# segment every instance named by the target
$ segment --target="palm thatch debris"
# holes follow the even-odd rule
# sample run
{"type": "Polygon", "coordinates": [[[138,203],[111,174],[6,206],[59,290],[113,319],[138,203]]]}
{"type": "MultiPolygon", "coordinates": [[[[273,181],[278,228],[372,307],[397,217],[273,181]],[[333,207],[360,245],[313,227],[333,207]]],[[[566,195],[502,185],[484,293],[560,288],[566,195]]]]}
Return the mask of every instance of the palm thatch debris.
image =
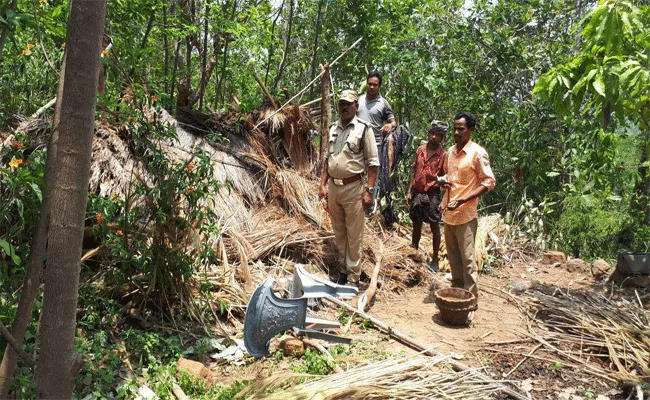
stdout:
{"type": "Polygon", "coordinates": [[[530,329],[531,336],[567,363],[578,363],[588,370],[623,382],[650,383],[650,312],[644,309],[642,304],[622,298],[614,300],[601,294],[591,293],[572,294],[557,289],[553,296],[539,292],[532,293],[527,301],[530,311],[528,316],[540,329],[536,330],[530,329]]]}
{"type": "Polygon", "coordinates": [[[473,370],[456,372],[448,365],[446,356],[432,357],[419,355],[410,357],[357,367],[341,373],[320,377],[301,374],[288,374],[276,375],[255,383],[239,394],[237,398],[248,394],[248,399],[319,400],[350,399],[402,399],[409,400],[432,399],[459,399],[468,400],[493,398],[502,387],[498,382],[476,375],[473,370]],[[267,393],[280,387],[284,389],[275,393],[267,393]],[[308,382],[298,383],[306,378],[308,382]]]}

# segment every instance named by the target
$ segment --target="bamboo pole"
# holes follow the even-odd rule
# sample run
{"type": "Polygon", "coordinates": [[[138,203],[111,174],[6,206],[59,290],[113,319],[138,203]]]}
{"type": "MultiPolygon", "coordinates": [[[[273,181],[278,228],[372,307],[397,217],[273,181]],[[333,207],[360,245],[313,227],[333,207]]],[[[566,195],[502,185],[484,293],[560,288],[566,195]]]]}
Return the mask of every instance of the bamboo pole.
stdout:
{"type": "MultiPolygon", "coordinates": [[[[267,121],[274,116],[280,111],[287,105],[291,103],[294,99],[300,96],[310,88],[315,82],[321,78],[324,72],[323,71],[309,83],[299,92],[286,102],[278,109],[262,121],[255,125],[255,128],[260,128],[258,127],[267,121]]],[[[340,55],[333,61],[329,64],[330,68],[332,66],[341,58],[346,54],[360,42],[363,38],[359,38],[358,40],[354,42],[351,46],[345,49],[341,55],[340,55]]]]}
{"type": "MultiPolygon", "coordinates": [[[[426,355],[435,357],[444,355],[430,347],[393,328],[376,318],[336,298],[326,296],[325,299],[345,308],[350,311],[356,313],[361,317],[369,321],[381,331],[396,339],[402,343],[426,355]]],[[[484,374],[477,372],[465,364],[452,359],[447,360],[455,371],[471,371],[475,376],[487,381],[492,382],[500,386],[501,391],[511,397],[517,400],[528,400],[528,397],[525,396],[491,378],[484,374]]]]}
{"type": "Polygon", "coordinates": [[[321,82],[321,136],[319,152],[319,160],[325,160],[327,155],[329,138],[329,125],[331,118],[331,110],[329,86],[330,66],[324,66],[319,66],[322,75],[321,82]]]}

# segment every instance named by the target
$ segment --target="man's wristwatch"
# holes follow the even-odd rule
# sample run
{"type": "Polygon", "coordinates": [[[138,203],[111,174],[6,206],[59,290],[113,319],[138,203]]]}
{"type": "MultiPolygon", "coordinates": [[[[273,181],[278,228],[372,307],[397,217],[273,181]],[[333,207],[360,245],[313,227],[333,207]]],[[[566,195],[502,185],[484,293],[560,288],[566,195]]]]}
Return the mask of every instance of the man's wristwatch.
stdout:
{"type": "Polygon", "coordinates": [[[374,196],[374,187],[366,187],[365,191],[366,190],[369,193],[374,196]]]}

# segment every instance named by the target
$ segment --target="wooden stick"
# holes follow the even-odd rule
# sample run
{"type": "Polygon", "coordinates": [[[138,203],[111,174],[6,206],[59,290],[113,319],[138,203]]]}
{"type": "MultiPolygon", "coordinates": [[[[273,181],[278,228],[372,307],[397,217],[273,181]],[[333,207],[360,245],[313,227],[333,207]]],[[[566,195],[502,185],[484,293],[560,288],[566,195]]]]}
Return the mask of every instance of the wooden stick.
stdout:
{"type": "Polygon", "coordinates": [[[489,344],[499,345],[506,344],[523,343],[533,341],[533,339],[529,338],[525,338],[521,339],[517,339],[498,341],[483,341],[484,343],[489,344]]]}
{"type": "Polygon", "coordinates": [[[55,97],[46,104],[40,108],[29,117],[33,119],[36,118],[46,110],[50,107],[56,103],[57,98],[55,97]]]}
{"type": "Polygon", "coordinates": [[[541,347],[542,347],[542,344],[538,344],[521,360],[506,374],[502,378],[506,378],[509,376],[519,368],[531,355],[541,347]]]}
{"type": "Polygon", "coordinates": [[[190,399],[184,392],[180,387],[178,384],[174,383],[172,385],[172,392],[177,399],[180,400],[190,400],[190,399]]]}
{"type": "Polygon", "coordinates": [[[102,248],[103,250],[103,245],[100,245],[100,246],[94,249],[90,250],[83,255],[80,261],[83,263],[84,262],[96,255],[102,248]]]}
{"type": "MultiPolygon", "coordinates": [[[[361,317],[368,320],[381,331],[398,340],[402,343],[427,355],[435,357],[444,356],[443,354],[438,352],[432,348],[389,326],[368,314],[362,312],[350,305],[336,298],[326,296],[325,299],[356,313],[361,317]]],[[[489,382],[493,382],[497,385],[499,385],[502,392],[517,400],[528,400],[528,398],[512,389],[507,387],[491,378],[475,370],[464,364],[452,359],[448,359],[449,363],[455,371],[471,371],[477,377],[489,382]]]]}
{"type": "Polygon", "coordinates": [[[11,334],[2,322],[0,320],[0,336],[4,337],[9,345],[11,346],[18,355],[25,363],[31,367],[35,367],[35,361],[24,351],[22,347],[17,341],[11,334]]]}
{"type": "Polygon", "coordinates": [[[372,273],[371,280],[370,284],[364,293],[358,298],[357,307],[359,311],[365,311],[374,297],[376,293],[378,281],[378,277],[381,265],[382,258],[384,249],[383,244],[380,240],[379,242],[379,250],[375,254],[376,258],[376,262],[372,273]]]}
{"type": "Polygon", "coordinates": [[[262,90],[265,95],[270,102],[274,109],[279,111],[279,105],[276,99],[273,98],[268,90],[264,84],[256,73],[253,73],[253,76],[262,90]]]}
{"type": "Polygon", "coordinates": [[[616,382],[616,380],[609,377],[606,372],[599,368],[595,368],[583,361],[578,358],[571,355],[563,351],[552,345],[541,337],[536,336],[532,334],[528,334],[528,336],[544,345],[546,347],[562,355],[583,366],[586,372],[587,371],[595,374],[599,374],[599,376],[612,382],[616,382]]]}
{"type": "MultiPolygon", "coordinates": [[[[317,98],[315,99],[310,101],[299,106],[302,107],[306,107],[308,106],[316,103],[322,101],[322,98],[317,98]]],[[[332,93],[330,93],[328,97],[331,98],[334,94],[332,93]]]]}
{"type": "Polygon", "coordinates": [[[330,97],[328,78],[331,71],[330,66],[326,66],[318,65],[322,76],[321,83],[321,118],[320,129],[321,133],[319,149],[318,162],[325,160],[327,154],[329,141],[329,132],[331,116],[331,104],[329,99],[330,97]]]}
{"type": "MultiPolygon", "coordinates": [[[[560,360],[537,356],[535,355],[529,355],[528,358],[534,359],[547,362],[555,363],[559,363],[563,365],[586,373],[596,377],[603,377],[613,383],[616,383],[617,381],[609,377],[602,372],[597,372],[584,369],[584,365],[567,363],[560,360]]],[[[518,352],[504,351],[492,348],[480,348],[479,351],[485,351],[502,354],[506,354],[522,356],[527,356],[518,352]]]]}
{"type": "MultiPolygon", "coordinates": [[[[255,125],[255,128],[259,128],[260,125],[267,121],[274,116],[287,105],[291,103],[294,99],[300,96],[313,85],[316,81],[320,79],[324,72],[324,71],[317,76],[304,88],[290,99],[290,100],[286,102],[278,109],[262,121],[255,125]]],[[[353,43],[350,47],[346,48],[342,54],[340,55],[333,61],[329,65],[330,67],[334,65],[338,60],[346,54],[360,42],[363,38],[359,38],[356,42],[353,43]]]]}

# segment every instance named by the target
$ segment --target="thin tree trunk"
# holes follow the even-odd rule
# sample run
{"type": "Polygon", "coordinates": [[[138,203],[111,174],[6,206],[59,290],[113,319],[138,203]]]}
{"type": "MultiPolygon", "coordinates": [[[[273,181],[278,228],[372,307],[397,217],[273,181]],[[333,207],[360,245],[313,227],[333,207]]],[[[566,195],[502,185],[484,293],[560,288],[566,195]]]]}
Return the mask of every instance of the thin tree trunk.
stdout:
{"type": "Polygon", "coordinates": [[[164,89],[165,93],[169,93],[169,84],[167,79],[169,71],[169,41],[167,31],[168,18],[167,17],[167,4],[163,4],[163,37],[164,45],[163,43],[164,49],[164,89]]]}
{"type": "Polygon", "coordinates": [[[177,86],[177,73],[179,62],[180,54],[180,42],[174,41],[175,50],[174,53],[174,61],[172,71],[171,92],[170,96],[171,100],[171,104],[174,104],[174,98],[175,90],[177,86]]]}
{"type": "Polygon", "coordinates": [[[285,36],[285,38],[282,59],[276,76],[274,82],[273,89],[275,90],[282,78],[283,73],[286,66],[286,62],[288,57],[289,47],[291,41],[292,31],[292,27],[294,8],[294,0],[290,0],[290,5],[288,13],[287,29],[287,33],[285,36]]]}
{"type": "Polygon", "coordinates": [[[320,153],[319,162],[315,165],[322,165],[320,161],[325,159],[327,152],[327,147],[329,140],[329,131],[331,116],[330,87],[330,67],[328,64],[325,68],[325,72],[321,77],[321,108],[322,112],[321,117],[321,130],[320,153]]]}
{"type": "MultiPolygon", "coordinates": [[[[0,72],[2,71],[2,67],[3,53],[4,47],[9,34],[9,30],[7,27],[0,36],[0,72]]],[[[9,10],[13,11],[16,7],[17,3],[17,0],[13,0],[12,2],[6,10],[4,10],[5,12],[9,10]]]]}
{"type": "MultiPolygon", "coordinates": [[[[15,319],[11,326],[10,332],[18,342],[22,343],[31,319],[34,302],[39,292],[39,288],[42,280],[43,267],[47,246],[47,238],[49,226],[50,208],[50,197],[55,175],[61,100],[63,96],[64,79],[66,60],[64,55],[61,69],[56,102],[52,133],[47,146],[45,180],[42,190],[42,199],[40,207],[40,216],[34,234],[20,298],[15,319]]],[[[7,399],[13,376],[17,367],[18,355],[7,345],[0,367],[0,399],[7,399]]]]}
{"type": "MultiPolygon", "coordinates": [[[[148,40],[151,31],[155,20],[155,11],[152,11],[149,17],[146,30],[141,42],[140,47],[140,49],[144,49],[148,40]]],[[[136,69],[134,65],[129,72],[129,76],[135,75],[134,74],[136,69]]]]}
{"type": "Polygon", "coordinates": [[[208,80],[206,68],[207,60],[208,44],[207,40],[208,32],[208,19],[210,8],[209,2],[206,2],[205,9],[204,34],[202,57],[202,63],[201,78],[198,97],[199,99],[199,112],[201,112],[203,107],[203,102],[205,87],[208,80]]]}
{"type": "MultiPolygon", "coordinates": [[[[218,105],[220,98],[223,98],[222,85],[225,80],[225,76],[227,72],[228,51],[231,38],[227,37],[222,58],[222,65],[221,72],[217,88],[216,93],[215,99],[218,105]]],[[[233,0],[233,6],[230,17],[230,20],[234,20],[236,14],[237,6],[237,0],[233,0]]]]}
{"type": "MultiPolygon", "coordinates": [[[[311,66],[310,80],[313,80],[316,75],[317,64],[318,48],[319,37],[321,32],[322,24],[322,9],[324,0],[319,0],[318,7],[316,25],[316,29],[313,48],[311,66]]],[[[312,86],[310,90],[310,100],[313,99],[314,91],[314,86],[312,86]]]]}
{"type": "Polygon", "coordinates": [[[59,149],[56,162],[55,183],[51,193],[50,233],[48,237],[48,254],[41,321],[40,352],[35,372],[36,380],[37,398],[44,399],[58,398],[71,399],[76,376],[81,366],[81,356],[75,352],[75,334],[80,265],[91,157],[91,152],[101,47],[107,0],[84,1],[72,0],[68,24],[66,66],[59,127],[59,149]]]}
{"type": "Polygon", "coordinates": [[[269,41],[268,56],[264,81],[265,85],[268,83],[268,79],[270,68],[271,63],[274,52],[273,38],[276,25],[277,27],[277,22],[282,13],[285,2],[283,1],[280,6],[275,18],[274,19],[272,24],[271,35],[271,40],[269,41]]]}

